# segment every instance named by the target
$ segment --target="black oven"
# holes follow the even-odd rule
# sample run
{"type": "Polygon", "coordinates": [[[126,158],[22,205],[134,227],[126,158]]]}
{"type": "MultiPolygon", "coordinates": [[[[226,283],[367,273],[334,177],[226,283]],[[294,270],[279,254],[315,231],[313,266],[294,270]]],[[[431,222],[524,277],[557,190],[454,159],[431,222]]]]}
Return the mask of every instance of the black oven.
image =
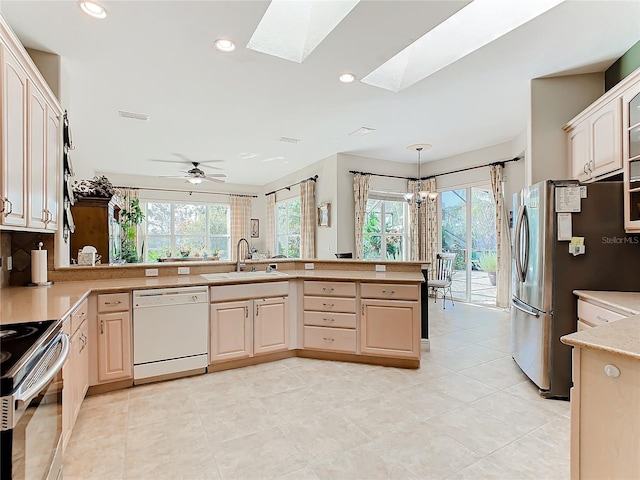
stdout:
{"type": "Polygon", "coordinates": [[[60,322],[48,321],[24,324],[2,325],[0,329],[0,355],[2,374],[0,381],[1,392],[0,403],[2,414],[0,426],[0,480],[36,480],[45,479],[56,480],[62,475],[62,367],[69,353],[69,337],[62,333],[60,322]]]}

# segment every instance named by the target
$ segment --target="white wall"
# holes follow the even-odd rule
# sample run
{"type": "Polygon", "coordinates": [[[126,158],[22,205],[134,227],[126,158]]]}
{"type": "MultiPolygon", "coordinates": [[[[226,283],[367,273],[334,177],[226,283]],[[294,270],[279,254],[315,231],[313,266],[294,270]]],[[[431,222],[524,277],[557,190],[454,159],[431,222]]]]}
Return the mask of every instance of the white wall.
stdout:
{"type": "Polygon", "coordinates": [[[598,73],[534,79],[530,82],[530,110],[528,126],[528,138],[526,180],[528,185],[544,180],[570,178],[568,156],[567,136],[562,127],[604,93],[604,73],[598,73]]]}

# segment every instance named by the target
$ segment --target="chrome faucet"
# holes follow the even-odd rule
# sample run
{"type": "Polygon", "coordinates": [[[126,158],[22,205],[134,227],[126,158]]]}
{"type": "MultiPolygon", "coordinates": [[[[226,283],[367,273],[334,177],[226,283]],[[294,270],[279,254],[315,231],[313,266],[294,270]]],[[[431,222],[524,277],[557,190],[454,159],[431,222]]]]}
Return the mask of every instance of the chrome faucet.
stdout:
{"type": "Polygon", "coordinates": [[[240,256],[240,246],[243,241],[245,242],[247,246],[247,250],[250,251],[250,247],[249,243],[246,238],[240,238],[237,244],[237,260],[236,271],[239,272],[246,266],[245,262],[241,261],[242,260],[240,256]]]}

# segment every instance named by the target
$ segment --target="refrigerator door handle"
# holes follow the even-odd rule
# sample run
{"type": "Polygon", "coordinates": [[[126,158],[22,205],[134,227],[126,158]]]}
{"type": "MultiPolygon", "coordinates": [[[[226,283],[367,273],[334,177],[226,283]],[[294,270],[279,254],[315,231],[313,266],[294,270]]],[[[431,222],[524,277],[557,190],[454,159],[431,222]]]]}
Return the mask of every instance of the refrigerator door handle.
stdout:
{"type": "Polygon", "coordinates": [[[522,281],[524,282],[526,279],[527,271],[529,267],[529,261],[530,239],[530,232],[528,215],[527,211],[526,206],[523,206],[523,211],[522,228],[524,232],[525,247],[524,254],[524,261],[522,265],[522,281]]]}
{"type": "Polygon", "coordinates": [[[525,240],[526,244],[524,264],[528,265],[528,252],[529,248],[528,227],[529,229],[528,220],[526,213],[526,206],[521,206],[519,211],[515,229],[516,235],[514,244],[515,248],[515,259],[517,275],[520,282],[524,282],[526,278],[526,270],[523,266],[522,257],[522,243],[521,245],[523,225],[526,221],[526,229],[525,240]]]}
{"type": "Polygon", "coordinates": [[[512,297],[512,305],[518,310],[528,315],[538,318],[540,317],[540,312],[537,310],[533,309],[527,305],[522,303],[522,302],[515,297],[512,297]]]}

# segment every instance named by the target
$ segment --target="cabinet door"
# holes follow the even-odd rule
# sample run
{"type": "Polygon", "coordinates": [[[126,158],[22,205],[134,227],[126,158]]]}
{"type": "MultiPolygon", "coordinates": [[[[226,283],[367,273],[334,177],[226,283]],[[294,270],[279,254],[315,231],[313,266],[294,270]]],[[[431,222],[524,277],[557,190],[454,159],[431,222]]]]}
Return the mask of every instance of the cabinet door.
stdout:
{"type": "Polygon", "coordinates": [[[113,312],[115,313],[102,314],[98,315],[98,340],[97,344],[98,364],[98,381],[101,383],[132,378],[131,326],[131,318],[129,312],[113,312]]]}
{"type": "Polygon", "coordinates": [[[623,98],[623,155],[624,177],[624,207],[625,231],[629,233],[640,233],[640,81],[627,91],[623,98]]]}
{"type": "Polygon", "coordinates": [[[244,301],[213,303],[211,307],[210,328],[210,363],[217,361],[251,357],[251,326],[253,314],[251,300],[244,301]]]}
{"type": "Polygon", "coordinates": [[[616,98],[604,106],[595,113],[590,118],[591,156],[592,156],[591,177],[597,177],[618,170],[622,168],[621,142],[621,115],[620,98],[616,98]]]}
{"type": "Polygon", "coordinates": [[[254,300],[254,355],[279,351],[287,350],[289,345],[289,318],[288,297],[277,298],[254,300]]]}
{"type": "MultiPolygon", "coordinates": [[[[74,356],[73,337],[71,341],[70,351],[62,370],[63,381],[62,400],[62,429],[63,451],[66,447],[71,435],[72,423],[72,415],[75,409],[73,404],[75,388],[74,356]]],[[[71,325],[70,318],[64,322],[63,331],[65,334],[70,335],[71,325]]]]}
{"type": "Polygon", "coordinates": [[[27,222],[26,198],[27,184],[27,151],[26,147],[27,115],[27,80],[26,73],[17,60],[5,46],[0,43],[0,52],[2,56],[2,70],[1,74],[2,96],[2,141],[0,180],[0,224],[12,226],[26,227],[27,222]]]}
{"type": "Polygon", "coordinates": [[[46,179],[45,218],[46,230],[55,231],[58,227],[59,205],[59,198],[61,194],[61,144],[60,115],[49,105],[47,111],[46,152],[46,166],[45,173],[46,179]]]}
{"type": "Polygon", "coordinates": [[[46,217],[45,213],[46,205],[45,190],[46,144],[47,106],[44,97],[32,82],[28,82],[28,147],[27,151],[28,157],[28,207],[27,226],[44,230],[46,217]]]}
{"type": "Polygon", "coordinates": [[[361,333],[361,353],[366,354],[400,357],[418,358],[420,354],[420,332],[419,303],[404,301],[366,300],[362,299],[361,333]]]}
{"type": "Polygon", "coordinates": [[[577,125],[568,132],[569,158],[570,160],[571,178],[583,181],[589,179],[589,169],[588,171],[590,157],[589,150],[589,136],[588,121],[586,120],[577,125]]]}
{"type": "MultiPolygon", "coordinates": [[[[88,321],[84,321],[79,330],[81,344],[80,348],[79,363],[78,375],[79,381],[78,380],[79,403],[80,405],[85,397],[89,387],[89,360],[88,337],[88,321]]],[[[78,404],[78,412],[80,406],[78,404]]]]}

